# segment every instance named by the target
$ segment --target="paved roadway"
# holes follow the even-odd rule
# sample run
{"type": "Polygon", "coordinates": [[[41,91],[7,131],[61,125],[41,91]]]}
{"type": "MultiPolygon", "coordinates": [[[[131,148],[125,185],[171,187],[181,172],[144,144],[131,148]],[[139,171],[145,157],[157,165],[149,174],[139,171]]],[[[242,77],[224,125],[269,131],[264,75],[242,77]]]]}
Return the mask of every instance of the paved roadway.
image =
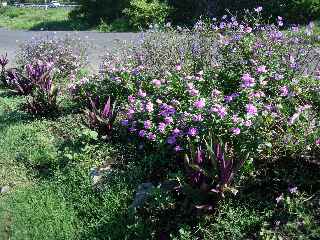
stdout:
{"type": "Polygon", "coordinates": [[[138,35],[137,33],[102,33],[90,31],[81,31],[77,32],[67,31],[59,31],[55,32],[43,31],[24,31],[8,30],[0,27],[0,54],[7,52],[9,57],[11,61],[11,66],[17,51],[20,44],[26,41],[32,40],[33,37],[46,36],[50,35],[55,34],[59,37],[64,35],[71,34],[88,41],[90,46],[88,53],[89,53],[89,60],[92,70],[97,70],[99,65],[101,61],[101,58],[107,50],[116,50],[117,46],[126,42],[134,41],[138,35]]]}

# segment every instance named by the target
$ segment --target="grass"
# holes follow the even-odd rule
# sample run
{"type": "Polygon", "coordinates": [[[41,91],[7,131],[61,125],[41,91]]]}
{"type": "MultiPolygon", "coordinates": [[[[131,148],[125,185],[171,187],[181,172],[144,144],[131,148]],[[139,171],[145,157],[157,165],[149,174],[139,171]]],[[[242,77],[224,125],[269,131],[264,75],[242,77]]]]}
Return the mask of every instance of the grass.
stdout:
{"type": "Polygon", "coordinates": [[[77,30],[90,30],[91,28],[86,24],[71,20],[68,17],[70,10],[61,8],[44,10],[46,9],[26,8],[6,7],[4,8],[0,8],[0,27],[3,27],[11,29],[24,30],[48,30],[63,31],[70,30],[68,31],[77,30]]]}
{"type": "Polygon", "coordinates": [[[73,31],[94,30],[102,32],[125,32],[132,31],[127,21],[119,19],[110,24],[106,23],[102,21],[98,26],[91,26],[87,23],[83,21],[70,19],[68,15],[69,15],[70,10],[62,8],[58,8],[45,10],[46,9],[28,8],[4,7],[0,9],[0,27],[4,27],[9,29],[18,30],[29,30],[40,31],[44,30],[51,31],[73,31]]]}

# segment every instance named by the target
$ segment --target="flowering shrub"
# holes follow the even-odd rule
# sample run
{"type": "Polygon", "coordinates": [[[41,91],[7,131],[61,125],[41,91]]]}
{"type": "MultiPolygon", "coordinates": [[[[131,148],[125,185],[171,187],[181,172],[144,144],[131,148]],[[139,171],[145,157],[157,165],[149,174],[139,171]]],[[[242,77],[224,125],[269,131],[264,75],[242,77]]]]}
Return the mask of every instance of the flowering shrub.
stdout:
{"type": "Polygon", "coordinates": [[[56,69],[56,73],[65,76],[69,75],[79,70],[79,69],[87,64],[87,44],[83,41],[79,39],[74,36],[67,36],[63,38],[59,38],[55,36],[48,36],[45,38],[36,38],[31,41],[25,43],[20,46],[20,50],[17,56],[17,63],[22,66],[35,62],[39,60],[46,62],[50,62],[54,63],[56,69]]]}
{"type": "MultiPolygon", "coordinates": [[[[295,26],[288,32],[280,31],[284,20],[278,16],[278,25],[260,25],[257,21],[245,22],[238,22],[236,18],[224,16],[221,22],[214,22],[209,25],[199,21],[190,34],[187,30],[178,30],[183,33],[177,36],[174,30],[169,30],[165,38],[162,32],[151,33],[136,47],[131,48],[125,60],[113,56],[106,59],[103,70],[106,77],[116,85],[122,86],[132,93],[128,98],[125,116],[121,123],[142,142],[150,144],[154,147],[175,152],[179,156],[183,156],[187,165],[187,174],[192,183],[209,192],[218,192],[222,194],[229,186],[237,170],[245,164],[245,169],[251,169],[254,161],[265,159],[279,159],[283,157],[298,157],[316,150],[319,143],[319,110],[318,106],[319,92],[319,70],[316,69],[319,63],[319,55],[311,44],[310,36],[312,31],[312,23],[304,31],[295,26]],[[178,48],[187,43],[183,49],[178,48]]],[[[256,8],[258,15],[262,9],[256,8]]]]}

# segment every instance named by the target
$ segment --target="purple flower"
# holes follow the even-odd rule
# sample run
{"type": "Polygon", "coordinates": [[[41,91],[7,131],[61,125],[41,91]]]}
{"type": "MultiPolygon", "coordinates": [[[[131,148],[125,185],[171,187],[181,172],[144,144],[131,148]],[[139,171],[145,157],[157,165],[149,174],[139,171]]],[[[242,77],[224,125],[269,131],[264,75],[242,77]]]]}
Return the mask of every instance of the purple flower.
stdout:
{"type": "Polygon", "coordinates": [[[149,134],[148,132],[147,139],[151,141],[155,141],[156,139],[156,135],[151,132],[149,134]]]}
{"type": "Polygon", "coordinates": [[[202,122],[203,120],[203,118],[201,114],[197,114],[198,115],[194,115],[192,118],[193,121],[198,122],[202,122]]]}
{"type": "Polygon", "coordinates": [[[175,114],[176,112],[175,108],[169,105],[165,104],[161,104],[160,109],[160,115],[164,117],[171,116],[175,114]]]}
{"type": "Polygon", "coordinates": [[[158,128],[159,132],[164,133],[165,129],[167,125],[163,122],[160,122],[158,126],[158,128]]]}
{"type": "Polygon", "coordinates": [[[172,136],[168,138],[167,141],[168,144],[172,145],[176,143],[176,138],[173,136],[172,136]]]}
{"type": "Polygon", "coordinates": [[[258,13],[262,11],[264,9],[262,8],[264,7],[260,6],[254,9],[256,13],[257,12],[258,13]]]}
{"type": "Polygon", "coordinates": [[[125,119],[126,120],[122,120],[121,123],[122,126],[128,126],[129,122],[129,121],[125,119]]]}
{"type": "Polygon", "coordinates": [[[217,105],[213,107],[212,106],[211,111],[217,114],[220,118],[224,118],[227,114],[227,109],[224,107],[220,105],[217,105]]]}
{"type": "Polygon", "coordinates": [[[283,75],[279,74],[275,74],[274,78],[277,80],[281,80],[285,77],[283,75]]]}
{"type": "Polygon", "coordinates": [[[214,98],[219,96],[221,93],[219,90],[215,89],[213,90],[212,91],[211,96],[214,98]]]}
{"type": "Polygon", "coordinates": [[[296,187],[289,187],[288,190],[291,194],[294,194],[298,193],[298,188],[296,187]]]}
{"type": "Polygon", "coordinates": [[[280,96],[281,96],[285,97],[288,96],[289,92],[289,88],[286,86],[284,86],[280,88],[280,96]]]}
{"type": "Polygon", "coordinates": [[[175,146],[174,150],[177,152],[182,151],[184,149],[180,146],[178,145],[176,146],[175,146]]]}
{"type": "Polygon", "coordinates": [[[194,137],[198,135],[198,129],[196,128],[189,128],[188,133],[188,135],[194,137]]]}
{"type": "Polygon", "coordinates": [[[152,127],[152,122],[150,120],[146,120],[145,122],[144,120],[144,128],[147,129],[151,129],[152,127]]]}
{"type": "Polygon", "coordinates": [[[289,118],[288,124],[291,125],[292,125],[299,119],[301,112],[299,112],[295,113],[292,117],[289,118]]]}
{"type": "Polygon", "coordinates": [[[176,136],[180,135],[181,131],[180,129],[176,128],[173,130],[173,134],[176,136]]]}
{"type": "Polygon", "coordinates": [[[231,127],[231,131],[233,135],[239,135],[241,132],[240,128],[236,127],[232,128],[231,127]]]}
{"type": "Polygon", "coordinates": [[[233,93],[229,95],[226,95],[224,98],[224,100],[228,103],[232,102],[235,98],[239,96],[239,93],[233,93]]]}
{"type": "Polygon", "coordinates": [[[166,124],[170,124],[173,123],[173,118],[170,116],[166,116],[168,117],[165,117],[164,121],[166,124]]]}
{"type": "Polygon", "coordinates": [[[320,146],[320,138],[316,140],[315,143],[317,146],[320,146]]]}
{"type": "Polygon", "coordinates": [[[240,122],[241,120],[237,115],[233,115],[232,118],[233,123],[235,123],[235,124],[240,122]]]}
{"type": "Polygon", "coordinates": [[[145,137],[147,132],[144,130],[140,130],[139,133],[140,138],[141,137],[145,137]]]}
{"type": "Polygon", "coordinates": [[[251,77],[251,75],[247,73],[243,75],[242,78],[242,85],[240,85],[244,88],[249,88],[254,86],[255,84],[255,79],[251,77]]]}
{"type": "Polygon", "coordinates": [[[257,69],[257,72],[260,73],[267,73],[268,72],[266,66],[262,65],[263,66],[259,66],[257,69]]]}
{"type": "Polygon", "coordinates": [[[283,201],[284,200],[284,196],[283,193],[278,197],[276,198],[276,202],[277,204],[283,201]]]}
{"type": "Polygon", "coordinates": [[[198,96],[199,95],[199,91],[193,88],[191,89],[188,90],[188,91],[191,96],[198,96]]]}
{"type": "Polygon", "coordinates": [[[205,107],[205,99],[201,98],[203,99],[200,99],[194,102],[194,107],[198,109],[201,109],[205,107]]]}
{"type": "Polygon", "coordinates": [[[257,108],[252,104],[247,104],[246,107],[247,114],[253,116],[257,115],[257,108]]]}

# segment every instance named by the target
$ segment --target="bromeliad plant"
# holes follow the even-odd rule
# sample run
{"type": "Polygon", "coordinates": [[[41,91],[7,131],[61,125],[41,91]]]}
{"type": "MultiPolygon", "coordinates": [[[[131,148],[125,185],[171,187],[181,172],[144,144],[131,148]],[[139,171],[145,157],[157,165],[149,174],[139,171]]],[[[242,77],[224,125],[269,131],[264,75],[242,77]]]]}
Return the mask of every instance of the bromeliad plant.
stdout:
{"type": "Polygon", "coordinates": [[[6,75],[6,67],[9,62],[7,55],[7,53],[4,55],[0,56],[0,61],[1,71],[0,75],[1,81],[4,86],[7,86],[6,75]]]}
{"type": "Polygon", "coordinates": [[[26,66],[27,78],[31,81],[32,87],[31,96],[26,107],[29,112],[35,115],[39,115],[54,114],[58,110],[58,106],[57,99],[59,92],[58,88],[54,86],[53,81],[53,64],[40,61],[36,61],[38,62],[34,64],[29,64],[26,66]]]}
{"type": "Polygon", "coordinates": [[[109,96],[107,100],[104,104],[99,103],[101,102],[100,101],[99,97],[96,97],[95,100],[89,99],[90,105],[89,103],[89,108],[86,109],[85,112],[86,119],[85,120],[87,126],[94,130],[95,130],[103,137],[110,137],[113,129],[114,123],[116,119],[118,111],[116,108],[116,102],[115,100],[112,104],[111,102],[111,98],[109,96]]]}

